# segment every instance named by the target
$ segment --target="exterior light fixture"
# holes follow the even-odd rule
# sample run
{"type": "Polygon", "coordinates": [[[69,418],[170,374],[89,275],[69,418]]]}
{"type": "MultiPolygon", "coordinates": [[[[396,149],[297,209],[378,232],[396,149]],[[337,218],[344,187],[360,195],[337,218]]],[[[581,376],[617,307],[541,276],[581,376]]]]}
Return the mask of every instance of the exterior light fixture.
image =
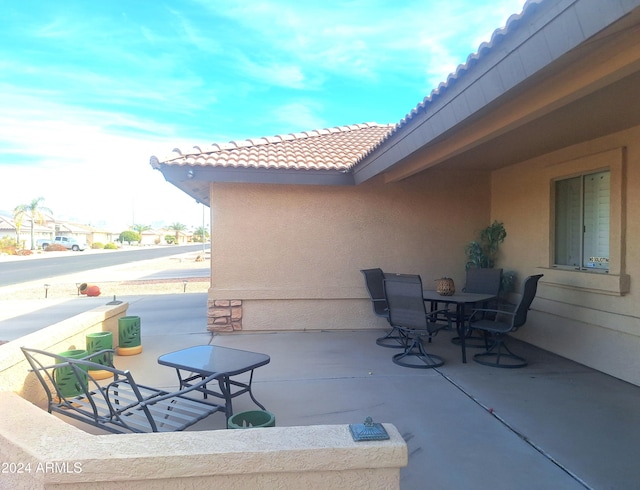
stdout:
{"type": "Polygon", "coordinates": [[[194,177],[194,171],[193,169],[189,169],[187,172],[187,176],[189,179],[193,179],[194,177]]]}

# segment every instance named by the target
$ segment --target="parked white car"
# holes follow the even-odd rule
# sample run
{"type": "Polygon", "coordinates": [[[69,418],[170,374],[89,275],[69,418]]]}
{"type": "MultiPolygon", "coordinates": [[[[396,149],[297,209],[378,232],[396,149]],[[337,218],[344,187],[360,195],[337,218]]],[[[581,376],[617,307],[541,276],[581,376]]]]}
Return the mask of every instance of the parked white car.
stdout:
{"type": "Polygon", "coordinates": [[[36,244],[43,249],[52,244],[59,244],[65,246],[68,250],[77,251],[84,251],[88,246],[85,242],[81,242],[72,237],[61,236],[57,236],[53,240],[47,239],[43,239],[37,240],[36,244]]]}

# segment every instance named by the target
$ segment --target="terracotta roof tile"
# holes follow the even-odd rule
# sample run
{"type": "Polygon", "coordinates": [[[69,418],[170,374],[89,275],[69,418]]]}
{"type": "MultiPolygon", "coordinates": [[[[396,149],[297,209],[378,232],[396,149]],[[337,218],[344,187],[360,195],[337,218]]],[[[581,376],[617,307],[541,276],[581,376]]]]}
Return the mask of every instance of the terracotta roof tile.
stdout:
{"type": "Polygon", "coordinates": [[[226,143],[215,143],[205,146],[197,146],[185,152],[175,148],[172,153],[159,163],[170,165],[227,167],[238,168],[256,168],[330,170],[346,171],[350,169],[365,155],[380,143],[393,128],[393,125],[383,125],[375,123],[367,123],[303,132],[299,133],[256,138],[226,143]]]}

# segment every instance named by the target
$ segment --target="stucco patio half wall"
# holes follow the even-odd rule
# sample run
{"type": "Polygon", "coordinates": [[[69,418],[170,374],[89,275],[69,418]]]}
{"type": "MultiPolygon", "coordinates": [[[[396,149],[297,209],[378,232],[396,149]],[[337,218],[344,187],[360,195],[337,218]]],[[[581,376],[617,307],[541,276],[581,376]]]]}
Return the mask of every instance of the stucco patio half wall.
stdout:
{"type": "Polygon", "coordinates": [[[393,424],[383,424],[391,439],[380,441],[354,442],[347,425],[257,428],[246,430],[195,431],[170,433],[96,435],[87,433],[43,410],[44,394],[20,350],[24,346],[59,353],[84,344],[86,334],[101,331],[117,332],[118,320],[127,313],[127,302],[116,306],[99,307],[0,346],[0,471],[0,488],[29,489],[147,488],[151,489],[196,488],[332,488],[400,488],[400,467],[407,466],[407,445],[393,424]]]}
{"type": "Polygon", "coordinates": [[[528,342],[633,383],[640,384],[640,293],[632,287],[640,272],[640,254],[635,246],[640,236],[640,0],[528,0],[521,13],[514,16],[394,127],[366,124],[196,148],[160,159],[152,156],[151,163],[171,183],[211,208],[212,246],[209,322],[213,330],[360,329],[386,326],[371,310],[360,269],[378,267],[387,272],[420,274],[426,286],[446,275],[462,288],[465,276],[465,245],[494,220],[504,223],[507,233],[496,264],[517,274],[515,301],[524,276],[544,273],[527,328],[517,335],[528,342]],[[597,194],[575,197],[597,205],[596,222],[587,221],[593,211],[579,211],[568,221],[567,189],[580,181],[597,180],[602,182],[597,194]],[[345,141],[356,149],[348,154],[343,150],[345,141]]]}

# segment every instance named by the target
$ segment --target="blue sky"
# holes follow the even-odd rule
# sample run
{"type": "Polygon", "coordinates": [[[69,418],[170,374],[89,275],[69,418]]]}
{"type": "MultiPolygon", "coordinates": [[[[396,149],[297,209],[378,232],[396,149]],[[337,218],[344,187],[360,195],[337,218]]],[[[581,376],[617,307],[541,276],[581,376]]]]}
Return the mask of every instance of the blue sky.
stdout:
{"type": "Polygon", "coordinates": [[[168,1],[118,0],[2,1],[3,23],[0,39],[0,212],[42,196],[57,218],[122,229],[132,222],[153,225],[178,222],[197,227],[202,224],[202,208],[167,182],[148,163],[152,154],[161,158],[174,148],[368,122],[397,123],[500,27],[504,26],[510,15],[521,13],[525,0],[365,0],[308,2],[297,0],[178,0],[168,1]]]}

